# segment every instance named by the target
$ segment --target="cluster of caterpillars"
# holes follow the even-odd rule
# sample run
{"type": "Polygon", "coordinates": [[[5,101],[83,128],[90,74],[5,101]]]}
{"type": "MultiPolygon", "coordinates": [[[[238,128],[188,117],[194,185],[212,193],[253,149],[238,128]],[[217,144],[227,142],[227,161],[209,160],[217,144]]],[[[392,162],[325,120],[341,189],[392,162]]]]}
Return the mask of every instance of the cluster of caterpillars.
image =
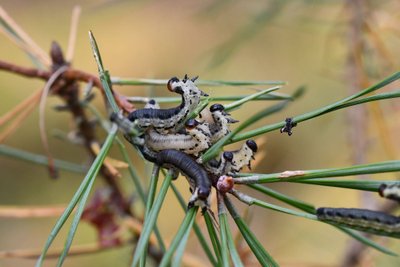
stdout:
{"type": "Polygon", "coordinates": [[[252,140],[247,140],[240,149],[233,151],[225,151],[218,157],[206,163],[201,162],[200,157],[207,149],[230,132],[229,125],[237,122],[225,110],[222,104],[214,104],[202,111],[197,119],[189,118],[198,106],[202,96],[209,96],[194,85],[197,77],[190,79],[186,76],[181,80],[173,76],[167,83],[168,90],[181,95],[181,102],[179,106],[162,110],[154,100],[150,100],[143,109],[135,110],[126,117],[118,113],[111,114],[111,120],[116,123],[124,133],[127,140],[139,149],[145,159],[169,170],[177,176],[180,171],[188,180],[192,194],[188,204],[188,208],[198,205],[204,209],[208,208],[212,185],[223,193],[229,192],[233,187],[232,175],[239,172],[245,166],[251,167],[250,163],[257,149],[256,143],[252,140]],[[141,130],[143,134],[139,137],[132,137],[131,133],[133,128],[141,130]]]}
{"type": "MultiPolygon", "coordinates": [[[[385,235],[393,237],[400,238],[400,217],[391,215],[384,212],[370,210],[366,209],[344,208],[327,208],[318,208],[316,212],[318,219],[324,221],[371,233],[381,235],[385,235]]],[[[389,199],[396,201],[400,203],[400,183],[388,184],[380,184],[379,191],[380,196],[389,199]]]]}

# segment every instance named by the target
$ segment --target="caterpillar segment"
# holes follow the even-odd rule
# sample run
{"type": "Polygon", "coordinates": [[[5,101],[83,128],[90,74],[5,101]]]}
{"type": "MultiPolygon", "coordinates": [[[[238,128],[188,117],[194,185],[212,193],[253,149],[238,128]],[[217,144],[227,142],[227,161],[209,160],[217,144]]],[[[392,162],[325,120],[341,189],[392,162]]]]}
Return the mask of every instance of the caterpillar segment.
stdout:
{"type": "Polygon", "coordinates": [[[182,101],[180,105],[176,107],[168,109],[164,109],[146,108],[133,111],[128,116],[129,120],[134,122],[143,129],[147,129],[150,125],[159,133],[176,133],[187,117],[200,103],[201,96],[209,96],[199,89],[194,83],[195,79],[188,79],[186,75],[182,81],[175,77],[171,78],[167,83],[167,87],[169,91],[177,93],[181,95],[182,101]]]}
{"type": "Polygon", "coordinates": [[[186,122],[185,127],[185,132],[187,133],[182,134],[178,133],[165,135],[159,133],[152,128],[150,128],[146,131],[145,140],[145,144],[151,149],[155,151],[161,151],[167,149],[174,149],[179,150],[187,154],[193,155],[197,157],[202,152],[207,149],[211,146],[210,137],[210,133],[208,127],[202,123],[200,123],[193,119],[191,119],[186,122]]]}
{"type": "Polygon", "coordinates": [[[317,218],[322,221],[328,222],[358,230],[371,233],[373,234],[382,235],[400,238],[400,218],[383,212],[369,210],[365,209],[347,208],[318,208],[316,212],[317,218]]]}
{"type": "Polygon", "coordinates": [[[214,104],[209,108],[213,122],[210,124],[211,140],[213,144],[225,136],[230,133],[229,124],[235,123],[239,121],[232,118],[229,113],[225,112],[224,107],[223,105],[219,104],[214,104]]]}

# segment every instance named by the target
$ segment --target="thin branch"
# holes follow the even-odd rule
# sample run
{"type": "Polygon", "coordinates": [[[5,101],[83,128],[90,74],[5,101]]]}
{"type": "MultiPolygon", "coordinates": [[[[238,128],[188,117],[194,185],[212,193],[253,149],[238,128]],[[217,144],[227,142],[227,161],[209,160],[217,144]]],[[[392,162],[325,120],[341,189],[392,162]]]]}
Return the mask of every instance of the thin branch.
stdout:
{"type": "Polygon", "coordinates": [[[32,114],[32,110],[36,107],[39,100],[39,98],[33,100],[35,101],[31,103],[28,104],[30,105],[25,106],[23,110],[17,115],[16,116],[14,120],[8,127],[0,136],[0,144],[4,142],[15,130],[19,128],[19,127],[22,123],[28,116],[32,114]]]}
{"type": "Polygon", "coordinates": [[[79,19],[81,11],[81,7],[79,5],[75,5],[73,9],[71,20],[70,32],[67,49],[66,56],[66,61],[68,62],[72,62],[73,57],[75,48],[77,32],[79,19]]]}
{"type": "Polygon", "coordinates": [[[24,50],[29,53],[33,54],[45,67],[49,67],[51,65],[51,61],[49,57],[32,39],[8,14],[0,5],[0,18],[2,22],[7,24],[8,28],[12,30],[12,32],[6,31],[3,27],[1,28],[5,35],[9,37],[12,41],[24,50]]]}
{"type": "Polygon", "coordinates": [[[43,90],[40,101],[39,108],[39,122],[40,134],[43,146],[48,157],[49,166],[49,170],[52,177],[57,177],[56,171],[54,165],[54,160],[51,154],[50,149],[48,143],[46,131],[45,126],[45,107],[46,99],[49,93],[50,89],[55,82],[61,75],[64,72],[69,68],[66,66],[62,66],[56,71],[52,74],[52,75],[48,80],[43,90]]]}
{"type": "MultiPolygon", "coordinates": [[[[21,75],[26,77],[42,79],[47,81],[51,76],[53,72],[34,68],[29,68],[17,65],[7,62],[0,60],[0,70],[4,70],[13,73],[21,75]]],[[[70,67],[60,76],[60,80],[64,79],[66,83],[70,83],[76,81],[86,82],[87,83],[92,82],[94,86],[98,88],[105,98],[105,94],[101,83],[99,78],[94,75],[80,70],[74,69],[70,67]]],[[[114,90],[113,93],[116,101],[119,107],[125,111],[130,112],[134,110],[134,106],[126,100],[126,98],[114,90]]]]}
{"type": "Polygon", "coordinates": [[[40,99],[40,95],[42,94],[42,90],[38,90],[40,91],[35,92],[30,96],[21,102],[16,106],[12,109],[2,116],[0,118],[0,127],[5,123],[15,117],[24,110],[25,110],[27,106],[40,99]]]}
{"type": "Polygon", "coordinates": [[[65,206],[44,206],[40,207],[36,206],[24,206],[20,207],[14,206],[0,206],[0,217],[3,218],[31,218],[36,217],[34,218],[49,217],[56,217],[61,215],[65,208],[65,206]]]}
{"type": "MultiPolygon", "coordinates": [[[[74,256],[92,254],[104,251],[104,250],[108,250],[117,248],[129,245],[131,245],[131,241],[127,240],[120,244],[109,247],[104,247],[97,243],[81,245],[78,245],[71,248],[68,255],[70,256],[74,256]]],[[[11,258],[17,258],[36,259],[40,256],[42,251],[37,249],[28,249],[26,250],[18,250],[4,251],[0,251],[0,259],[11,258]]],[[[64,248],[57,248],[55,249],[50,249],[47,254],[47,258],[58,258],[61,254],[64,248]]]]}

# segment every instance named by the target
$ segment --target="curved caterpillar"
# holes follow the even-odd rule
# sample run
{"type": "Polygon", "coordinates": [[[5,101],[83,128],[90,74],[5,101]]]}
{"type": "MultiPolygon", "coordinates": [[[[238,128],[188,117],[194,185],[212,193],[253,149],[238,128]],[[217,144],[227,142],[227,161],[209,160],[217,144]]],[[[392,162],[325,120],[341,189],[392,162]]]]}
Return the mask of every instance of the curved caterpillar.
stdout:
{"type": "Polygon", "coordinates": [[[193,119],[189,119],[185,125],[186,130],[186,134],[169,134],[167,135],[159,133],[152,128],[148,129],[145,136],[145,142],[147,146],[151,149],[155,151],[159,151],[167,149],[174,149],[182,151],[188,154],[192,154],[198,156],[200,152],[204,151],[211,146],[210,139],[210,132],[207,125],[200,123],[193,119]]]}
{"type": "Polygon", "coordinates": [[[211,160],[205,164],[205,167],[208,172],[217,177],[221,176],[228,173],[231,170],[232,166],[232,161],[234,156],[232,152],[228,151],[224,151],[219,161],[215,159],[211,160]]]}
{"type": "Polygon", "coordinates": [[[385,198],[390,199],[395,201],[400,202],[400,183],[395,183],[397,184],[386,185],[388,184],[381,184],[379,188],[379,192],[380,196],[385,198]]]}
{"type": "Polygon", "coordinates": [[[254,154],[258,151],[258,147],[254,140],[247,140],[242,146],[239,150],[233,151],[232,150],[233,155],[232,166],[230,172],[235,173],[240,172],[240,171],[244,166],[248,166],[249,169],[251,169],[251,160],[254,159],[254,154]]]}
{"type": "Polygon", "coordinates": [[[182,103],[176,107],[168,109],[162,109],[146,108],[133,111],[128,115],[128,119],[137,123],[137,125],[144,129],[150,126],[153,126],[155,130],[161,133],[172,132],[176,132],[177,127],[181,125],[189,113],[193,111],[198,106],[201,96],[209,96],[195,86],[194,81],[198,78],[196,77],[190,80],[186,77],[181,81],[175,77],[171,78],[167,83],[167,87],[169,91],[180,94],[182,98],[182,103]]]}
{"type": "Polygon", "coordinates": [[[390,215],[382,212],[363,209],[347,208],[318,208],[316,212],[317,218],[322,221],[330,222],[336,224],[363,231],[379,235],[385,235],[400,238],[400,218],[395,216],[390,215]]]}
{"type": "Polygon", "coordinates": [[[247,140],[242,146],[239,150],[233,151],[225,151],[221,156],[219,161],[214,159],[205,164],[207,171],[216,176],[222,176],[222,175],[238,173],[244,166],[248,166],[249,169],[251,169],[250,160],[254,159],[254,155],[258,148],[256,143],[252,140],[247,140]]]}
{"type": "Polygon", "coordinates": [[[137,146],[142,153],[145,158],[146,159],[160,166],[169,168],[173,168],[179,170],[187,179],[190,185],[192,195],[190,199],[188,204],[188,208],[198,205],[203,208],[207,208],[209,206],[208,199],[211,192],[211,182],[205,169],[200,165],[192,158],[188,155],[180,151],[172,149],[167,149],[157,153],[148,149],[146,146],[137,146]]]}
{"type": "Polygon", "coordinates": [[[210,123],[211,141],[212,144],[216,143],[218,140],[230,133],[229,124],[238,122],[238,121],[232,118],[229,113],[227,113],[223,110],[225,109],[223,105],[219,104],[213,104],[210,108],[211,115],[214,123],[210,123]]]}

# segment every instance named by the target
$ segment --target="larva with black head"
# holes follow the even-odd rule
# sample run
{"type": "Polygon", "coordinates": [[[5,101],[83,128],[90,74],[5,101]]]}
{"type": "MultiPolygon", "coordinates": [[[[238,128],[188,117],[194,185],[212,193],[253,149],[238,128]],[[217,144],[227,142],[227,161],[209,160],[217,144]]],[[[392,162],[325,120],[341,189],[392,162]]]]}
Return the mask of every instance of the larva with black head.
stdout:
{"type": "Polygon", "coordinates": [[[367,210],[366,209],[344,208],[318,208],[316,212],[317,217],[319,220],[328,222],[366,232],[379,235],[384,235],[393,237],[400,238],[400,218],[383,212],[367,210]]]}
{"type": "Polygon", "coordinates": [[[160,107],[158,103],[153,99],[151,99],[145,104],[144,109],[160,109],[160,107]]]}
{"type": "Polygon", "coordinates": [[[155,130],[161,133],[176,132],[188,115],[190,113],[198,106],[201,96],[208,96],[203,92],[194,84],[194,80],[185,79],[181,81],[178,78],[174,77],[168,81],[167,86],[169,91],[177,93],[181,95],[182,101],[180,105],[176,107],[168,109],[159,109],[147,108],[134,111],[128,115],[129,120],[135,122],[139,126],[144,129],[150,126],[153,126],[155,130]]]}
{"type": "Polygon", "coordinates": [[[193,191],[193,194],[188,206],[191,207],[198,202],[205,208],[208,204],[207,199],[211,191],[211,182],[207,173],[202,166],[198,164],[195,160],[188,155],[180,151],[171,149],[164,150],[158,153],[148,148],[144,143],[144,138],[138,138],[133,139],[129,134],[134,124],[119,113],[114,113],[110,116],[111,121],[115,122],[124,133],[124,135],[130,143],[137,147],[145,159],[161,166],[169,166],[179,170],[181,172],[186,176],[193,191]]]}
{"type": "Polygon", "coordinates": [[[214,123],[210,123],[211,141],[213,144],[225,136],[230,133],[229,124],[235,123],[239,121],[232,118],[229,113],[225,112],[225,109],[223,105],[219,104],[213,104],[209,109],[214,123]]]}
{"type": "Polygon", "coordinates": [[[209,207],[208,200],[209,196],[211,192],[211,182],[205,169],[195,161],[192,157],[180,151],[172,149],[168,149],[162,151],[157,154],[156,159],[156,163],[160,166],[168,167],[172,167],[178,169],[187,179],[193,192],[188,204],[188,208],[198,205],[202,207],[203,209],[209,207]]]}
{"type": "Polygon", "coordinates": [[[215,177],[219,177],[228,173],[232,168],[233,153],[229,151],[225,151],[221,155],[219,160],[213,159],[206,163],[205,167],[208,172],[215,177]]]}
{"type": "Polygon", "coordinates": [[[173,134],[161,134],[156,131],[151,127],[146,131],[145,140],[146,145],[151,149],[155,151],[159,151],[167,149],[174,149],[182,151],[187,154],[191,154],[197,156],[202,152],[207,149],[211,146],[210,139],[210,134],[208,126],[193,119],[189,119],[185,125],[186,133],[182,134],[181,133],[173,134]]]}
{"type": "Polygon", "coordinates": [[[385,198],[399,202],[400,202],[400,183],[396,183],[394,184],[389,185],[385,184],[381,184],[379,188],[379,192],[380,196],[385,198]]]}
{"type": "Polygon", "coordinates": [[[251,160],[254,159],[254,154],[258,151],[258,147],[254,140],[247,140],[242,146],[239,150],[233,151],[232,150],[233,155],[232,166],[231,170],[228,172],[233,173],[237,173],[241,171],[241,170],[244,166],[248,166],[249,169],[251,169],[251,160]]]}

